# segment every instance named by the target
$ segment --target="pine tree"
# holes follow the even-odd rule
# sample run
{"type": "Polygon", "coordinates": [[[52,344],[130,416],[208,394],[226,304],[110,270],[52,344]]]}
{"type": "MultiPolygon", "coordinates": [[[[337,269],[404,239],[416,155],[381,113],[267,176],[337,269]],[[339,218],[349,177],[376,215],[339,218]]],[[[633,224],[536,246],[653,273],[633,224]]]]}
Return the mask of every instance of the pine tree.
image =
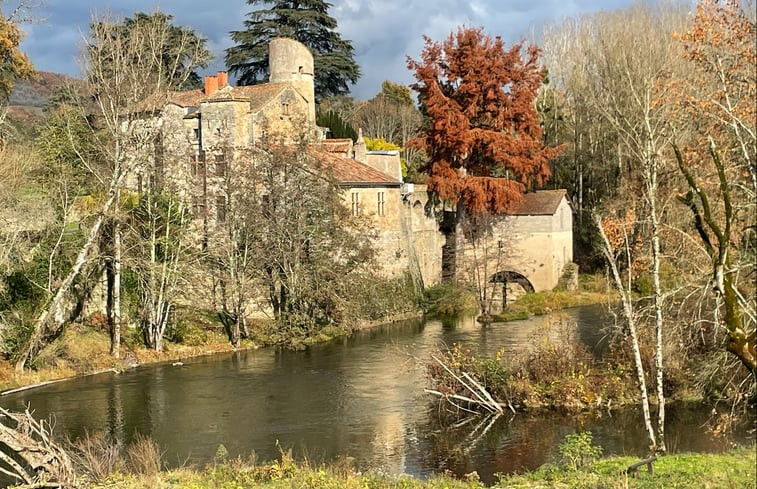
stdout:
{"type": "Polygon", "coordinates": [[[232,75],[239,75],[239,85],[249,85],[265,82],[268,75],[268,44],[271,39],[277,37],[289,37],[306,45],[313,52],[315,73],[315,92],[317,98],[339,95],[349,94],[348,83],[355,83],[360,75],[359,68],[354,59],[353,48],[350,41],[343,40],[337,31],[337,21],[327,13],[331,3],[320,0],[246,0],[249,5],[259,5],[263,7],[247,13],[248,19],[244,21],[245,30],[231,32],[231,39],[238,44],[228,49],[226,53],[226,63],[232,75]]]}

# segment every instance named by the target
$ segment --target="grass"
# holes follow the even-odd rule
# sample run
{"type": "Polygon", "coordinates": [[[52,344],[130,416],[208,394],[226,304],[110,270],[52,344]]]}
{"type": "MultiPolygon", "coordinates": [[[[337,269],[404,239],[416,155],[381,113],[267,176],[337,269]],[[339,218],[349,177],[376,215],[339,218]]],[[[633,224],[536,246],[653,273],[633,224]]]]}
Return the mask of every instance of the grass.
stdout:
{"type": "MultiPolygon", "coordinates": [[[[122,339],[121,359],[115,359],[109,354],[110,340],[104,326],[97,321],[92,321],[85,324],[74,323],[67,325],[63,334],[42,350],[33,363],[33,369],[27,369],[22,372],[15,372],[13,363],[6,360],[0,360],[0,391],[99,372],[105,370],[123,370],[138,364],[156,363],[179,360],[209,354],[231,351],[232,347],[219,325],[207,323],[195,324],[192,330],[202,328],[202,342],[176,343],[166,342],[162,352],[156,352],[143,347],[138,339],[127,328],[122,339]]],[[[254,343],[244,343],[244,347],[252,347],[254,343]]]]}
{"type": "Polygon", "coordinates": [[[543,315],[558,310],[607,302],[610,298],[603,277],[596,275],[582,275],[579,279],[579,289],[575,291],[561,290],[557,289],[545,292],[529,293],[521,296],[508,306],[507,310],[492,317],[493,321],[502,322],[525,319],[535,315],[543,315]]]}
{"type": "Polygon", "coordinates": [[[469,289],[455,283],[441,283],[427,289],[424,294],[423,307],[429,316],[454,316],[463,314],[478,313],[479,309],[475,294],[469,289]]]}
{"type": "Polygon", "coordinates": [[[552,466],[544,466],[534,472],[513,476],[502,477],[496,487],[519,489],[543,487],[590,488],[606,488],[610,489],[633,488],[644,489],[661,488],[697,489],[714,488],[753,489],[757,483],[755,446],[735,450],[725,454],[711,454],[689,453],[671,455],[658,458],[654,463],[654,474],[648,474],[645,467],[640,470],[640,477],[637,479],[625,474],[625,468],[640,460],[630,457],[612,457],[601,459],[589,470],[573,470],[552,466]]]}
{"type": "MultiPolygon", "coordinates": [[[[297,464],[285,453],[281,461],[265,464],[238,460],[216,462],[204,468],[195,470],[187,468],[146,476],[120,473],[113,474],[103,482],[90,485],[91,489],[144,489],[156,487],[186,489],[283,489],[287,488],[336,489],[474,489],[485,487],[473,472],[463,480],[442,476],[421,480],[406,476],[392,476],[374,472],[360,473],[347,464],[338,463],[327,466],[311,466],[307,463],[297,464]]],[[[636,488],[640,489],[667,488],[691,489],[716,488],[751,489],[755,487],[755,450],[753,446],[737,449],[725,454],[680,454],[661,457],[654,463],[654,474],[647,474],[643,468],[639,479],[625,474],[625,469],[638,460],[631,457],[610,457],[601,459],[588,468],[573,469],[567,466],[546,465],[535,471],[519,475],[500,476],[495,488],[529,489],[554,487],[559,488],[600,488],[615,489],[636,488]]]]}

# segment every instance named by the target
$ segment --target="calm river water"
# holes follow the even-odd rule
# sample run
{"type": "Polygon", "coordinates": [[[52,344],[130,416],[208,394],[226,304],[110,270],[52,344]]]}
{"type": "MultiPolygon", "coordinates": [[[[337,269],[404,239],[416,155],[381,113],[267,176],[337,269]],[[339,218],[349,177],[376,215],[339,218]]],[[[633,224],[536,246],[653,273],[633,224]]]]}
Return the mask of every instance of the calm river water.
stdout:
{"type": "MultiPolygon", "coordinates": [[[[646,445],[639,413],[633,410],[577,416],[557,414],[506,414],[486,431],[474,421],[458,428],[440,427],[437,407],[423,391],[425,382],[422,364],[437,347],[459,343],[491,355],[504,346],[506,355],[518,355],[549,331],[552,338],[575,333],[590,347],[602,350],[601,329],[607,321],[600,306],[572,309],[566,314],[482,327],[472,319],[402,323],[363,331],[349,338],[296,352],[276,349],[252,350],[188,360],[183,366],[162,365],[139,368],[119,375],[105,374],[68,381],[0,398],[2,407],[19,410],[29,405],[38,417],[54,416],[56,432],[76,438],[87,432],[106,431],[127,443],[137,433],[151,436],[162,446],[168,465],[209,461],[222,443],[232,457],[256,452],[260,461],[278,457],[278,445],[316,462],[351,456],[358,467],[424,476],[447,469],[461,475],[476,470],[484,480],[492,481],[493,474],[532,469],[554,458],[561,439],[577,429],[591,430],[607,454],[644,454],[646,445]]],[[[668,409],[667,442],[674,451],[721,451],[733,440],[708,436],[705,425],[712,409],[701,405],[671,405],[668,409]]]]}

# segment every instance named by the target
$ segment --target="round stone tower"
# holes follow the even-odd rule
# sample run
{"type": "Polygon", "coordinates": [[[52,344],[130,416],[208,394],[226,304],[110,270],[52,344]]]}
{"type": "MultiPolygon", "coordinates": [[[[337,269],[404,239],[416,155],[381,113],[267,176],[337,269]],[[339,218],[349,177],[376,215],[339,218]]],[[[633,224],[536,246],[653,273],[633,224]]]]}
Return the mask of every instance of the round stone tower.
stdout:
{"type": "Polygon", "coordinates": [[[274,83],[289,82],[294,85],[307,102],[308,106],[308,121],[315,126],[314,66],[312,54],[306,46],[295,40],[287,38],[274,38],[269,43],[269,71],[270,75],[269,82],[274,83]]]}

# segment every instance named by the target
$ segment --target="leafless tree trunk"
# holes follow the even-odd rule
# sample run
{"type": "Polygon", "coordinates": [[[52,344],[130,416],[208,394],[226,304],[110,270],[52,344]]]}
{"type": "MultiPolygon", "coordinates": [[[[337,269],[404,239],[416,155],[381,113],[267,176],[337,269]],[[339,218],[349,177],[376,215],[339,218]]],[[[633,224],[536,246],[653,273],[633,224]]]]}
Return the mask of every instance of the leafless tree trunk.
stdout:
{"type": "MultiPolygon", "coordinates": [[[[122,234],[120,222],[117,217],[114,226],[114,241],[113,246],[114,250],[113,257],[113,276],[112,301],[113,310],[112,313],[111,336],[111,344],[110,353],[115,358],[120,358],[121,328],[121,276],[122,254],[122,234]]],[[[116,207],[119,207],[120,200],[117,196],[116,203],[116,207]]]]}
{"type": "MultiPolygon", "coordinates": [[[[170,25],[159,19],[133,27],[127,35],[120,24],[111,20],[94,18],[91,23],[91,32],[85,43],[83,53],[88,84],[96,107],[98,128],[91,127],[107,170],[98,173],[97,166],[82,153],[77,152],[83,166],[93,172],[95,178],[107,186],[106,197],[99,210],[73,266],[52,299],[40,314],[34,326],[29,343],[22,351],[15,368],[21,371],[30,359],[42,346],[46,337],[62,328],[67,318],[63,306],[69,299],[74,282],[91,256],[92,247],[98,240],[104,219],[120,212],[116,202],[128,176],[146,159],[144,152],[150,149],[161,126],[144,115],[151,110],[160,110],[169,92],[182,84],[198,64],[205,63],[203,47],[192,43],[191,32],[184,33],[180,39],[172,39],[170,25]],[[165,49],[169,42],[174,43],[172,51],[165,49]]],[[[120,310],[120,289],[116,294],[120,310]]],[[[120,283],[120,272],[115,276],[120,283]]]]}
{"type": "MultiPolygon", "coordinates": [[[[602,220],[599,214],[594,214],[594,220],[603,242],[603,252],[610,268],[615,285],[620,295],[624,320],[630,338],[640,395],[645,426],[650,444],[653,448],[657,446],[657,441],[652,424],[646,383],[636,325],[636,316],[634,312],[633,298],[631,294],[630,283],[631,268],[628,267],[628,280],[626,285],[621,277],[614,252],[603,226],[602,220]]],[[[626,257],[630,261],[629,241],[626,234],[623,241],[626,257]]]]}

